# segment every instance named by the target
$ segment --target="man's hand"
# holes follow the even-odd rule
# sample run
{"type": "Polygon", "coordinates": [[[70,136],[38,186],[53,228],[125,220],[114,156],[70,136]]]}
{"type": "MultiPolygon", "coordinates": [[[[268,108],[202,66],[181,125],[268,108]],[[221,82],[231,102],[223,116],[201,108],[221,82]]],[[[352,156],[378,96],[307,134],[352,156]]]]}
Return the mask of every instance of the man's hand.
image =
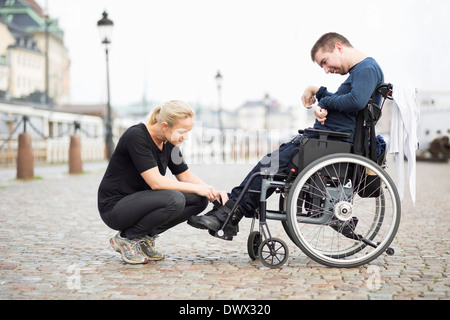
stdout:
{"type": "Polygon", "coordinates": [[[315,96],[319,88],[314,86],[310,86],[306,88],[301,98],[304,106],[305,107],[309,109],[313,106],[312,105],[316,102],[316,100],[315,96]]]}
{"type": "Polygon", "coordinates": [[[314,111],[314,113],[318,121],[319,121],[323,126],[326,119],[327,114],[328,116],[328,111],[325,109],[320,108],[322,107],[317,106],[314,111]]]}

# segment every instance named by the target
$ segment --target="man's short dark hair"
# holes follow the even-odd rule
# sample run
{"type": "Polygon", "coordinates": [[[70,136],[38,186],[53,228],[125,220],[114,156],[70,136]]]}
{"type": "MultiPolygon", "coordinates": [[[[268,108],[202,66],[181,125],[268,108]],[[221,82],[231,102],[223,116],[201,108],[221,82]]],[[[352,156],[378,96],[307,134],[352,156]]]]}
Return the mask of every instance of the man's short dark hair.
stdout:
{"type": "Polygon", "coordinates": [[[314,45],[311,50],[311,58],[314,63],[315,59],[315,56],[319,49],[323,49],[327,52],[331,52],[334,50],[336,43],[340,43],[345,46],[349,47],[353,47],[347,38],[337,33],[332,32],[322,35],[317,41],[314,45]]]}

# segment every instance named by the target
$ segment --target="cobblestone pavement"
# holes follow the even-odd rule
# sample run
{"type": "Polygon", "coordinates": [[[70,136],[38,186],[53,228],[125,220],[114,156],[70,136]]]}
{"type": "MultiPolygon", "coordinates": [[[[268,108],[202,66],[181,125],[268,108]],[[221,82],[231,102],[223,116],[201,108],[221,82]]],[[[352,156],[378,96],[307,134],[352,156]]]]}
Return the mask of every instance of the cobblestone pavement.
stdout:
{"type": "MultiPolygon", "coordinates": [[[[278,221],[268,221],[274,236],[284,239],[289,246],[290,254],[288,262],[280,269],[269,269],[261,265],[259,261],[251,261],[247,254],[246,243],[251,220],[244,218],[240,234],[230,243],[212,237],[205,231],[182,224],[161,235],[157,240],[157,248],[167,256],[164,260],[143,265],[129,265],[122,262],[119,255],[110,248],[108,239],[116,233],[103,225],[96,208],[96,192],[106,164],[85,164],[86,173],[79,175],[68,175],[65,167],[35,168],[35,175],[41,177],[32,181],[16,181],[14,170],[0,169],[0,299],[218,299],[223,300],[252,299],[345,299],[380,300],[423,299],[428,300],[449,299],[449,237],[450,203],[448,199],[450,188],[450,164],[418,163],[417,204],[414,208],[406,193],[402,206],[402,219],[397,236],[392,246],[397,250],[394,256],[383,255],[368,265],[357,268],[345,269],[329,268],[310,261],[288,238],[278,221]]],[[[246,164],[194,166],[190,168],[215,188],[228,190],[242,179],[252,165],[246,164]]]]}

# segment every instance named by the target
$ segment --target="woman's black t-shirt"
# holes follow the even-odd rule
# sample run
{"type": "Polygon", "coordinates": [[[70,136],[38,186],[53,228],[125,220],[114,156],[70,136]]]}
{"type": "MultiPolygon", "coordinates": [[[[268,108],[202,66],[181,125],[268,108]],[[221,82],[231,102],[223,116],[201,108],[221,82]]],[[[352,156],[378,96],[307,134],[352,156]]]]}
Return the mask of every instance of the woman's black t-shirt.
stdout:
{"type": "Polygon", "coordinates": [[[165,143],[162,151],[158,148],[152,139],[144,123],[139,123],[126,130],[121,137],[111,158],[98,190],[98,208],[101,213],[107,212],[111,210],[119,200],[126,196],[137,192],[151,189],[140,174],[157,166],[161,175],[165,175],[167,167],[175,175],[182,173],[188,169],[182,156],[180,149],[169,142],[165,143]]]}

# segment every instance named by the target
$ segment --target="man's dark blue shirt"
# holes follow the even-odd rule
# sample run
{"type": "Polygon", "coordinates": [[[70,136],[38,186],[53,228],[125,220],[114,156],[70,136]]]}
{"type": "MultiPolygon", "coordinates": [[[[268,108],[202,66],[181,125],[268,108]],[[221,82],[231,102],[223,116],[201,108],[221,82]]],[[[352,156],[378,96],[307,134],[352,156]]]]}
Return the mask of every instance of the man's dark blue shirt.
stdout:
{"type": "MultiPolygon", "coordinates": [[[[345,82],[341,85],[335,93],[329,93],[325,87],[321,87],[316,94],[316,97],[319,101],[319,106],[329,112],[323,126],[317,119],[314,125],[314,129],[326,130],[333,131],[350,133],[351,135],[348,141],[353,142],[356,124],[357,113],[366,106],[376,86],[384,82],[384,75],[379,65],[374,59],[369,57],[363,60],[354,66],[349,70],[349,75],[345,82]]],[[[381,101],[381,94],[374,101],[379,104],[381,101]]]]}

